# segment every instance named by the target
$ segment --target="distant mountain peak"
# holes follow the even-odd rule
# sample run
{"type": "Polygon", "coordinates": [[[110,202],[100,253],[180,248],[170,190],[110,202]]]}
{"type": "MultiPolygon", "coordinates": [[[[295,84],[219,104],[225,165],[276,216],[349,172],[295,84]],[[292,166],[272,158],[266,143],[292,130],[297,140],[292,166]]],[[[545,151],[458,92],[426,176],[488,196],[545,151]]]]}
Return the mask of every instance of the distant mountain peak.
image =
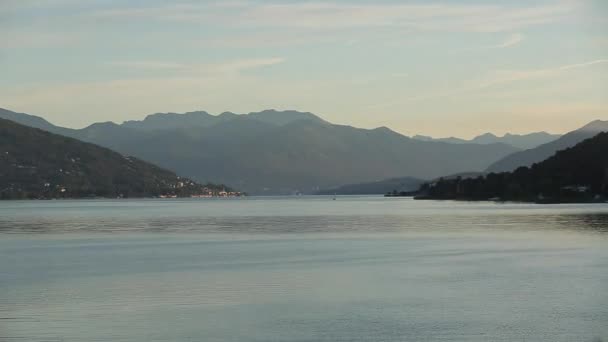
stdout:
{"type": "Polygon", "coordinates": [[[507,144],[520,149],[530,149],[557,139],[561,136],[559,135],[554,135],[544,132],[538,132],[520,135],[507,133],[501,137],[489,132],[477,136],[470,140],[467,140],[453,137],[436,139],[431,137],[420,135],[413,136],[413,139],[427,141],[436,141],[455,144],[485,144],[483,145],[499,143],[507,144]]]}
{"type": "Polygon", "coordinates": [[[6,119],[15,122],[28,126],[37,128],[45,130],[50,130],[56,127],[46,120],[41,117],[33,115],[22,113],[16,112],[2,108],[0,108],[0,118],[6,119]]]}
{"type": "Polygon", "coordinates": [[[304,112],[296,110],[290,109],[284,110],[270,109],[266,109],[261,111],[255,112],[250,112],[249,115],[256,114],[271,114],[292,115],[300,115],[311,116],[318,117],[310,112],[304,112]]]}
{"type": "Polygon", "coordinates": [[[512,171],[521,166],[529,166],[542,161],[548,158],[558,151],[566,149],[574,146],[586,139],[591,138],[599,133],[604,131],[608,132],[608,121],[595,120],[580,128],[564,135],[557,139],[528,150],[517,152],[502,159],[490,166],[487,170],[489,172],[499,172],[512,171]]]}
{"type": "Polygon", "coordinates": [[[193,111],[184,113],[183,114],[170,112],[164,113],[156,113],[147,115],[143,120],[132,120],[123,122],[122,125],[124,127],[147,131],[188,128],[191,127],[206,127],[214,124],[218,117],[210,114],[205,111],[193,111]]]}
{"type": "Polygon", "coordinates": [[[587,124],[579,129],[579,131],[587,131],[596,132],[607,131],[608,129],[608,121],[596,120],[587,124]]]}
{"type": "Polygon", "coordinates": [[[248,117],[271,124],[279,126],[283,126],[290,123],[301,120],[309,120],[321,122],[325,122],[324,120],[314,114],[307,112],[302,112],[295,110],[284,110],[280,111],[275,109],[268,109],[258,112],[252,112],[247,115],[248,117]]]}
{"type": "Polygon", "coordinates": [[[225,111],[218,115],[219,116],[237,116],[240,114],[233,113],[235,112],[225,111]]]}
{"type": "Polygon", "coordinates": [[[384,132],[393,133],[397,133],[386,126],[380,126],[373,129],[375,131],[384,132]]]}
{"type": "Polygon", "coordinates": [[[412,139],[427,141],[434,140],[434,138],[430,136],[423,135],[417,134],[412,137],[412,139]]]}
{"type": "Polygon", "coordinates": [[[200,110],[202,111],[197,111],[187,112],[182,115],[201,115],[205,116],[210,115],[212,115],[205,111],[200,110]]]}
{"type": "Polygon", "coordinates": [[[489,133],[485,133],[478,136],[475,138],[497,138],[499,137],[492,133],[487,132],[489,133]]]}
{"type": "Polygon", "coordinates": [[[122,126],[124,127],[147,131],[152,131],[178,129],[187,129],[209,127],[221,123],[237,119],[242,120],[250,119],[276,126],[283,126],[301,120],[310,120],[320,122],[326,122],[317,116],[309,112],[301,112],[293,110],[287,110],[281,111],[274,109],[269,109],[258,112],[253,112],[246,114],[238,114],[226,111],[218,115],[213,115],[205,111],[197,111],[182,113],[184,114],[170,112],[168,113],[156,113],[148,115],[142,120],[133,120],[123,122],[122,126]]]}
{"type": "Polygon", "coordinates": [[[182,114],[178,113],[171,112],[163,113],[156,113],[147,115],[142,121],[153,120],[160,120],[168,118],[186,118],[207,117],[212,115],[204,111],[194,111],[188,112],[182,114]]]}
{"type": "Polygon", "coordinates": [[[88,126],[87,128],[92,128],[111,127],[119,127],[119,125],[111,121],[108,121],[104,122],[100,122],[94,123],[88,126]]]}

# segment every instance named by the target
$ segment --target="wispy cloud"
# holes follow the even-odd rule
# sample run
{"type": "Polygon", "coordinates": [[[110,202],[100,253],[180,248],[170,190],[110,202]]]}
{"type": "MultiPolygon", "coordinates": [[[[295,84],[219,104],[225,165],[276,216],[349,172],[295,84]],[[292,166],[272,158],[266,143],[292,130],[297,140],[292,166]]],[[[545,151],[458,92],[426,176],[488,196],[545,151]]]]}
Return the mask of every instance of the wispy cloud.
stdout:
{"type": "Polygon", "coordinates": [[[7,13],[14,11],[33,9],[46,8],[56,8],[75,5],[75,4],[82,3],[82,0],[4,0],[0,6],[0,13],[4,12],[7,13]]]}
{"type": "Polygon", "coordinates": [[[158,61],[119,61],[109,63],[110,65],[130,69],[150,71],[171,71],[180,74],[188,74],[192,75],[201,74],[237,74],[244,71],[266,67],[283,63],[286,59],[276,57],[270,58],[244,59],[235,60],[219,63],[206,63],[194,64],[158,61]]]}
{"type": "Polygon", "coordinates": [[[486,80],[483,80],[469,90],[475,90],[492,87],[501,84],[535,79],[559,75],[560,74],[565,71],[589,67],[601,64],[608,63],[608,59],[599,59],[580,63],[562,65],[554,67],[525,70],[499,70],[492,73],[488,76],[486,80]]]}
{"type": "Polygon", "coordinates": [[[385,108],[405,103],[412,102],[435,100],[442,98],[457,96],[473,92],[479,92],[486,89],[501,85],[517,82],[529,81],[539,79],[558,76],[568,71],[604,64],[608,64],[608,59],[597,59],[580,63],[568,64],[553,67],[523,70],[498,70],[491,72],[480,78],[470,80],[465,82],[455,89],[450,89],[442,91],[434,91],[429,93],[412,96],[393,101],[376,104],[367,107],[370,109],[385,108]]]}
{"type": "Polygon", "coordinates": [[[524,35],[520,33],[516,33],[511,35],[505,40],[505,41],[500,44],[493,46],[496,48],[506,48],[511,47],[517,45],[524,40],[524,35]]]}
{"type": "Polygon", "coordinates": [[[285,59],[278,57],[272,57],[274,58],[250,59],[237,60],[229,62],[216,64],[212,65],[213,70],[220,72],[230,73],[237,72],[265,67],[280,64],[286,61],[285,59]]]}
{"type": "Polygon", "coordinates": [[[184,64],[168,62],[154,61],[121,61],[119,62],[114,62],[108,63],[109,65],[126,68],[132,69],[153,70],[164,70],[181,69],[186,68],[184,64]]]}
{"type": "Polygon", "coordinates": [[[59,47],[76,44],[84,40],[84,35],[76,32],[38,32],[26,30],[0,30],[0,49],[10,49],[59,47]]]}
{"type": "MultiPolygon", "coordinates": [[[[314,111],[316,107],[301,105],[302,99],[313,94],[325,94],[329,97],[332,89],[339,88],[327,85],[327,81],[294,83],[287,87],[280,81],[251,74],[234,75],[216,74],[194,74],[185,73],[177,74],[94,81],[72,82],[57,82],[53,84],[33,84],[18,86],[0,86],[0,102],[6,107],[33,113],[43,113],[58,124],[70,127],[82,127],[97,121],[106,121],[111,120],[118,122],[149,113],[160,112],[182,112],[200,109],[218,113],[223,111],[246,112],[271,108],[300,108],[314,111]],[[66,97],[72,100],[65,101],[66,97]]],[[[244,64],[249,68],[252,64],[247,63],[236,63],[241,71],[244,64]]]]}
{"type": "MultiPolygon", "coordinates": [[[[24,1],[8,0],[8,5],[0,6],[0,16],[2,9],[53,8],[45,13],[45,23],[54,23],[58,26],[68,22],[80,25],[94,20],[102,26],[116,22],[134,22],[157,23],[175,25],[199,25],[210,26],[223,33],[215,36],[200,36],[198,43],[212,46],[245,48],[250,47],[295,45],[342,40],[353,43],[352,32],[357,31],[357,37],[375,29],[397,32],[401,35],[420,32],[520,32],[527,28],[561,21],[572,17],[583,6],[579,1],[561,0],[535,5],[480,3],[475,4],[450,2],[441,3],[415,2],[400,3],[375,1],[353,2],[261,2],[239,1],[203,2],[185,1],[132,3],[125,2],[110,6],[103,1],[93,1],[87,6],[74,6],[75,0],[42,0],[24,1]]],[[[514,33],[494,48],[504,48],[516,45],[522,41],[523,35],[514,33]]],[[[52,45],[52,39],[47,43],[41,40],[39,45],[52,45]]]]}
{"type": "Polygon", "coordinates": [[[343,39],[339,35],[319,34],[315,32],[304,32],[300,30],[282,31],[284,30],[265,30],[261,32],[254,31],[248,32],[230,33],[222,36],[210,37],[192,40],[190,44],[201,46],[219,48],[250,48],[294,46],[301,46],[314,44],[335,42],[343,39]]]}
{"type": "Polygon", "coordinates": [[[515,33],[510,35],[503,40],[497,44],[477,46],[471,47],[467,47],[454,50],[453,53],[470,52],[488,51],[489,50],[510,48],[519,44],[524,40],[524,35],[520,33],[515,33]]]}
{"type": "Polygon", "coordinates": [[[126,8],[97,11],[94,15],[109,18],[127,18],[131,20],[138,18],[161,20],[197,22],[205,21],[233,26],[298,28],[319,29],[340,29],[374,27],[400,27],[415,31],[440,31],[491,32],[512,31],[531,26],[553,22],[565,18],[578,8],[577,2],[569,1],[561,1],[540,6],[457,4],[438,4],[416,3],[401,4],[372,2],[362,3],[313,2],[297,3],[260,3],[237,2],[228,7],[207,4],[181,3],[158,7],[126,8]]]}

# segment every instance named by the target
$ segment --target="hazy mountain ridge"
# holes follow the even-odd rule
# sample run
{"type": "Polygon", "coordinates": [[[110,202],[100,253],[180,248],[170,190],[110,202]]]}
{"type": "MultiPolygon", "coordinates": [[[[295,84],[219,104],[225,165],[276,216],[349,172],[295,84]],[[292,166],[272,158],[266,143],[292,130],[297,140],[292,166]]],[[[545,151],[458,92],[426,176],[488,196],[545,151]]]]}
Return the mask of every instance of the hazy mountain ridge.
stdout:
{"type": "Polygon", "coordinates": [[[412,136],[415,139],[425,141],[436,141],[457,144],[471,143],[476,144],[504,143],[522,149],[529,149],[556,140],[562,136],[558,134],[552,134],[545,132],[533,132],[535,133],[523,134],[523,135],[507,133],[501,137],[495,135],[491,133],[487,133],[477,136],[470,140],[452,137],[446,138],[434,138],[429,136],[419,135],[412,136]]]}
{"type": "Polygon", "coordinates": [[[505,172],[512,171],[522,166],[531,166],[532,164],[540,162],[550,157],[558,151],[575,146],[579,143],[600,133],[608,131],[608,121],[596,120],[574,131],[568,133],[556,140],[546,144],[541,145],[533,149],[516,152],[492,164],[486,171],[489,172],[505,172]]]}
{"type": "Polygon", "coordinates": [[[213,115],[203,111],[188,112],[183,114],[173,113],[159,113],[148,115],[142,120],[132,120],[123,122],[121,126],[140,130],[149,131],[175,129],[198,128],[205,128],[213,126],[217,124],[228,122],[245,118],[252,119],[275,126],[283,126],[292,122],[300,120],[310,120],[322,122],[323,120],[311,113],[306,112],[266,110],[259,112],[254,112],[246,114],[237,114],[230,112],[225,112],[218,115],[213,115]]]}
{"type": "Polygon", "coordinates": [[[67,135],[74,134],[76,130],[56,126],[41,117],[29,114],[23,113],[14,112],[6,109],[0,108],[0,119],[8,120],[30,127],[37,128],[58,134],[67,135]]]}
{"type": "MultiPolygon", "coordinates": [[[[0,199],[40,198],[123,197],[184,196],[202,194],[204,187],[185,178],[181,178],[172,172],[132,157],[127,157],[108,149],[36,128],[26,126],[0,118],[0,199]]],[[[224,187],[209,184],[205,187],[214,191],[221,191],[224,187]]]]}
{"type": "Polygon", "coordinates": [[[518,150],[506,144],[448,144],[440,142],[425,142],[406,137],[385,127],[370,130],[331,124],[309,113],[270,110],[244,115],[229,113],[215,116],[200,112],[193,112],[185,116],[178,114],[155,114],[141,121],[128,121],[123,124],[99,123],[77,130],[67,129],[51,125],[44,129],[113,149],[121,153],[135,156],[201,182],[225,183],[250,193],[269,194],[300,192],[313,193],[323,188],[331,188],[346,184],[361,183],[376,179],[386,179],[407,176],[429,179],[443,175],[484,169],[493,162],[518,150]],[[178,122],[162,124],[167,119],[178,122]]]}

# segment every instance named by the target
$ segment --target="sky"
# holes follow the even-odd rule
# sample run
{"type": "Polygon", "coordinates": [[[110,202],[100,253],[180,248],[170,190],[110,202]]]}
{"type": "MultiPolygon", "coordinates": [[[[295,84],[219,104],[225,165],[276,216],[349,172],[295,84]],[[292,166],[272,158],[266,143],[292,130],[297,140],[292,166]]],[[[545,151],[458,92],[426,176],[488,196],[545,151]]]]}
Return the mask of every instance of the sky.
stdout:
{"type": "Polygon", "coordinates": [[[151,113],[204,110],[216,114],[226,111],[244,113],[266,109],[292,109],[312,112],[331,122],[366,128],[385,126],[407,135],[422,134],[438,137],[452,136],[469,137],[490,131],[497,134],[542,131],[564,133],[597,119],[608,120],[608,0],[421,1],[358,0],[310,1],[234,1],[0,0],[0,107],[41,116],[58,125],[79,128],[95,122],[140,119],[151,113]]]}

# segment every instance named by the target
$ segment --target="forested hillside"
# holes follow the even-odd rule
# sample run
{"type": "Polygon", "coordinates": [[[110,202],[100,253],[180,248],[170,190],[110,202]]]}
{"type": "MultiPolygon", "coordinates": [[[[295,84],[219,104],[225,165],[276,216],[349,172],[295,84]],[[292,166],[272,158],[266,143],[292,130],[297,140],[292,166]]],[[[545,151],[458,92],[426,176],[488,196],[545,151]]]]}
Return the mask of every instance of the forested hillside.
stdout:
{"type": "Polygon", "coordinates": [[[179,177],[174,173],[132,157],[127,157],[108,149],[34,128],[24,126],[8,120],[0,119],[0,199],[51,198],[115,197],[141,197],[174,196],[181,197],[221,192],[225,187],[211,184],[204,186],[187,179],[179,177]]]}

